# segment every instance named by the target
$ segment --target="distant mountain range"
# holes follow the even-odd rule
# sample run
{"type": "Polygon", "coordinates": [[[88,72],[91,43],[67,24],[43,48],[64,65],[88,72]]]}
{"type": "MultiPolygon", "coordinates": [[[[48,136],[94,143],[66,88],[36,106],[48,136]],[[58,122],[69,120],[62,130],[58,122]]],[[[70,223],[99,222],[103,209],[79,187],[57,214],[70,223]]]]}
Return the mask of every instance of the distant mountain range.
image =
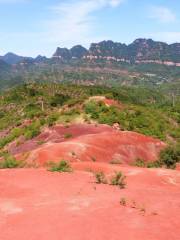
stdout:
{"type": "Polygon", "coordinates": [[[24,59],[24,57],[16,55],[17,54],[11,53],[10,52],[4,55],[5,56],[0,56],[0,59],[8,64],[16,64],[20,62],[24,59]]]}
{"type": "Polygon", "coordinates": [[[29,60],[34,61],[34,59],[30,57],[25,57],[17,55],[13,53],[10,52],[4,55],[5,56],[0,56],[0,60],[6,62],[8,64],[13,65],[11,64],[16,64],[20,63],[24,61],[28,61],[29,60]]]}
{"type": "Polygon", "coordinates": [[[163,64],[171,66],[180,66],[180,43],[169,44],[161,42],[154,41],[151,39],[137,39],[132,43],[128,45],[111,41],[104,41],[97,43],[92,43],[89,49],[87,49],[80,45],[75,46],[70,49],[58,47],[51,59],[40,55],[35,58],[19,56],[13,53],[8,53],[4,56],[0,56],[0,66],[6,63],[11,65],[18,64],[34,64],[60,62],[69,62],[76,59],[78,60],[93,61],[99,61],[97,60],[106,61],[124,62],[126,63],[133,64],[150,63],[163,64]]]}

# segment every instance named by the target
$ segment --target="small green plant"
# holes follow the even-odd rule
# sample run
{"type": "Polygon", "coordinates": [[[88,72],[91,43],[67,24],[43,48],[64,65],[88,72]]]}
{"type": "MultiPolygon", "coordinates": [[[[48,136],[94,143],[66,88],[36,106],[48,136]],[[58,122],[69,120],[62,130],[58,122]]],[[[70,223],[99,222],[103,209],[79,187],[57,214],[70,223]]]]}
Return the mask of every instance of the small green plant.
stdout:
{"type": "Polygon", "coordinates": [[[160,161],[148,162],[146,164],[145,160],[138,158],[134,164],[134,166],[140,167],[143,168],[158,168],[162,167],[162,163],[160,161]]]}
{"type": "Polygon", "coordinates": [[[40,128],[41,127],[40,122],[38,119],[37,121],[35,121],[30,125],[26,127],[24,131],[24,135],[27,141],[28,140],[29,140],[37,136],[41,133],[40,128]]]}
{"type": "Polygon", "coordinates": [[[29,140],[39,135],[40,133],[41,132],[37,129],[32,129],[34,130],[27,130],[24,135],[27,141],[28,140],[29,140]]]}
{"type": "Polygon", "coordinates": [[[63,160],[58,163],[52,163],[50,164],[51,166],[49,170],[53,172],[72,172],[72,169],[69,163],[70,162],[68,162],[64,160],[63,160]]]}
{"type": "Polygon", "coordinates": [[[134,164],[137,168],[138,167],[145,168],[146,166],[146,164],[144,160],[140,158],[137,158],[134,164]]]}
{"type": "Polygon", "coordinates": [[[121,189],[125,188],[126,184],[125,180],[126,178],[123,174],[122,172],[116,172],[112,178],[111,179],[111,185],[115,185],[120,187],[121,189]]]}
{"type": "Polygon", "coordinates": [[[160,156],[160,162],[168,168],[174,169],[176,167],[176,163],[180,161],[180,147],[179,145],[177,146],[170,146],[165,149],[161,151],[160,156]]]}
{"type": "Polygon", "coordinates": [[[11,156],[7,155],[9,156],[4,156],[4,158],[0,163],[0,169],[8,169],[15,168],[19,168],[23,167],[23,163],[22,162],[17,160],[12,156],[11,156]]]}
{"type": "Polygon", "coordinates": [[[108,183],[105,175],[103,172],[97,172],[96,174],[95,172],[96,183],[99,184],[107,184],[108,183]]]}
{"type": "Polygon", "coordinates": [[[37,142],[38,145],[42,145],[46,142],[42,140],[41,140],[37,142]]]}
{"type": "Polygon", "coordinates": [[[50,114],[46,120],[47,125],[50,127],[53,127],[51,126],[55,125],[56,121],[59,119],[59,113],[53,113],[51,114],[50,114]]]}
{"type": "Polygon", "coordinates": [[[72,134],[70,133],[66,133],[65,135],[64,133],[64,138],[67,139],[72,138],[72,134]]]}
{"type": "Polygon", "coordinates": [[[148,162],[147,164],[147,168],[158,168],[162,167],[162,165],[160,161],[157,161],[153,162],[148,162]]]}

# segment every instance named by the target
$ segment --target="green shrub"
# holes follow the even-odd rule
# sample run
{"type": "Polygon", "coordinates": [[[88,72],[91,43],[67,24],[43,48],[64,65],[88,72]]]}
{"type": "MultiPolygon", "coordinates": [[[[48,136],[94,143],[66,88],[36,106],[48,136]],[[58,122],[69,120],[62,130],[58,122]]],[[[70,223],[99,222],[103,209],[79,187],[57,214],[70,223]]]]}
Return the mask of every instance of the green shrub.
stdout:
{"type": "Polygon", "coordinates": [[[49,170],[53,172],[57,172],[55,171],[60,172],[72,172],[72,169],[69,163],[70,162],[68,162],[64,160],[63,160],[58,163],[51,163],[52,166],[51,166],[49,170]]]}
{"type": "Polygon", "coordinates": [[[111,179],[111,185],[115,185],[120,187],[121,189],[125,188],[126,184],[125,180],[126,178],[123,174],[122,172],[116,172],[112,178],[111,179]]]}
{"type": "Polygon", "coordinates": [[[42,145],[46,143],[44,140],[41,140],[37,142],[38,145],[42,145]]]}
{"type": "Polygon", "coordinates": [[[44,113],[39,105],[32,103],[28,104],[25,108],[24,107],[25,117],[32,119],[36,117],[40,117],[40,116],[44,115],[44,113]]]}
{"type": "Polygon", "coordinates": [[[108,183],[104,173],[102,172],[97,172],[96,174],[95,172],[96,183],[99,184],[107,184],[108,183]]]}
{"type": "Polygon", "coordinates": [[[16,168],[23,167],[23,166],[22,162],[15,159],[14,157],[10,156],[4,156],[4,158],[1,162],[0,160],[0,169],[16,168]]]}
{"type": "Polygon", "coordinates": [[[46,120],[43,118],[41,118],[40,121],[40,125],[42,126],[46,124],[46,120]]]}
{"type": "Polygon", "coordinates": [[[39,135],[40,133],[39,129],[30,129],[26,131],[24,135],[27,141],[28,140],[29,140],[39,135]]]}
{"type": "Polygon", "coordinates": [[[53,107],[61,106],[67,102],[70,98],[69,96],[61,94],[54,94],[56,95],[52,97],[50,101],[50,105],[53,107]]]}
{"type": "Polygon", "coordinates": [[[64,138],[67,139],[72,138],[73,135],[70,133],[66,133],[65,135],[64,133],[64,138]]]}
{"type": "Polygon", "coordinates": [[[0,148],[2,148],[17,138],[23,134],[23,129],[21,128],[14,128],[10,133],[10,134],[5,137],[0,139],[0,148]]]}
{"type": "Polygon", "coordinates": [[[0,119],[4,117],[5,116],[5,112],[1,111],[0,112],[0,119]]]}
{"type": "Polygon", "coordinates": [[[22,135],[23,133],[23,128],[14,128],[11,132],[11,134],[14,139],[22,135]]]}
{"type": "Polygon", "coordinates": [[[140,167],[143,168],[158,168],[162,167],[162,163],[160,161],[148,162],[146,164],[145,160],[138,158],[134,164],[134,166],[140,167]]]}
{"type": "Polygon", "coordinates": [[[97,102],[93,101],[89,101],[91,102],[86,103],[85,107],[85,111],[87,114],[91,114],[95,112],[97,108],[97,102]]]}
{"type": "Polygon", "coordinates": [[[180,147],[178,146],[170,146],[165,149],[161,151],[160,156],[160,162],[168,168],[174,168],[176,167],[176,163],[180,161],[180,147]]]}
{"type": "Polygon", "coordinates": [[[40,130],[41,124],[39,120],[32,123],[32,124],[26,127],[24,131],[24,135],[27,141],[28,140],[29,140],[39,135],[41,131],[40,130]]]}
{"type": "Polygon", "coordinates": [[[53,114],[49,115],[46,121],[47,125],[50,127],[54,125],[58,119],[59,118],[59,114],[57,113],[51,113],[53,114]]]}
{"type": "Polygon", "coordinates": [[[135,160],[134,166],[141,167],[141,168],[145,168],[146,166],[146,164],[144,160],[139,158],[137,158],[136,162],[135,160]]]}
{"type": "Polygon", "coordinates": [[[148,167],[146,168],[158,168],[162,167],[162,165],[160,161],[156,161],[154,162],[148,162],[146,166],[148,167]]]}

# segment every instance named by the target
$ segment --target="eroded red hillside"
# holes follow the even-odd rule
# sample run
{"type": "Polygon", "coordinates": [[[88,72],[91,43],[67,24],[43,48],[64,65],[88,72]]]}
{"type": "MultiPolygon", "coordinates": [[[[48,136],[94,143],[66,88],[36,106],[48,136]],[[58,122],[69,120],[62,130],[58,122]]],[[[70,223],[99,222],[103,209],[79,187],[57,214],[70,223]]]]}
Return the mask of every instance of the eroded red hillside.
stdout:
{"type": "Polygon", "coordinates": [[[179,223],[180,219],[180,172],[174,170],[137,168],[128,165],[139,158],[149,161],[156,160],[161,149],[167,146],[162,141],[133,132],[120,131],[106,125],[99,125],[78,124],[67,126],[56,126],[46,129],[36,138],[18,145],[14,143],[9,145],[9,149],[18,159],[24,159],[29,163],[36,166],[44,166],[50,161],[70,160],[73,171],[68,173],[51,172],[43,168],[31,169],[22,169],[0,170],[0,239],[5,240],[17,239],[22,240],[26,239],[37,240],[41,239],[46,240],[89,240],[93,239],[100,240],[117,240],[121,239],[136,240],[177,240],[180,235],[179,223]],[[114,173],[120,171],[126,176],[124,189],[107,184],[96,184],[95,172],[103,172],[109,181],[114,173]],[[122,164],[109,164],[114,161],[122,164]]]}
{"type": "Polygon", "coordinates": [[[109,163],[113,161],[117,161],[122,164],[131,164],[139,158],[148,161],[153,161],[157,160],[160,150],[165,147],[164,143],[156,139],[133,132],[115,130],[111,127],[106,125],[94,125],[81,124],[77,125],[72,125],[68,127],[58,126],[48,129],[38,137],[19,146],[11,146],[11,152],[20,158],[24,158],[30,163],[35,163],[39,166],[44,166],[47,162],[54,161],[59,161],[62,159],[69,160],[75,162],[85,161],[96,162],[104,162],[109,163]],[[40,141],[42,145],[38,145],[40,141]]]}

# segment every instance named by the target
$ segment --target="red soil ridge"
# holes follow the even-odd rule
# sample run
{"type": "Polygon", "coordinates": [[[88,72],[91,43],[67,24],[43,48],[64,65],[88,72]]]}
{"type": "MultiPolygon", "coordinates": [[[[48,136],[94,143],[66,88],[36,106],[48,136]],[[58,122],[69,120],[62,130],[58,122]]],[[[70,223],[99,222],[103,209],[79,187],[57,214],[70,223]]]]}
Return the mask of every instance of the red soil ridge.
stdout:
{"type": "Polygon", "coordinates": [[[78,125],[72,125],[67,128],[62,126],[57,126],[47,130],[35,139],[17,147],[11,148],[11,152],[19,158],[26,156],[27,163],[35,163],[39,166],[44,166],[47,162],[54,161],[59,161],[63,159],[75,162],[85,161],[104,162],[109,163],[113,161],[117,161],[122,164],[131,164],[139,158],[148,162],[157,160],[159,153],[166,145],[162,141],[133,132],[123,131],[118,131],[107,125],[96,125],[80,124],[78,125]],[[46,143],[39,146],[37,143],[39,141],[45,141],[46,143]],[[67,134],[72,135],[67,140],[65,137],[67,134]]]}
{"type": "Polygon", "coordinates": [[[17,239],[22,240],[26,239],[37,240],[41,239],[46,240],[93,240],[117,240],[121,239],[134,240],[178,240],[180,235],[180,201],[180,172],[175,170],[138,168],[126,165],[114,165],[108,163],[113,160],[119,160],[125,164],[131,163],[138,158],[142,158],[148,161],[156,160],[160,150],[166,146],[164,142],[134,132],[118,131],[107,125],[92,125],[80,124],[67,127],[61,126],[56,126],[46,130],[36,138],[19,146],[10,145],[11,152],[20,158],[26,157],[28,162],[34,162],[42,166],[48,161],[58,161],[63,158],[71,161],[73,173],[64,173],[50,172],[45,169],[22,169],[0,170],[0,239],[5,240],[17,239]],[[105,184],[96,184],[94,172],[103,171],[108,179],[117,171],[123,172],[126,177],[126,185],[125,189],[105,184]],[[41,140],[41,145],[37,144],[41,140]]]}

